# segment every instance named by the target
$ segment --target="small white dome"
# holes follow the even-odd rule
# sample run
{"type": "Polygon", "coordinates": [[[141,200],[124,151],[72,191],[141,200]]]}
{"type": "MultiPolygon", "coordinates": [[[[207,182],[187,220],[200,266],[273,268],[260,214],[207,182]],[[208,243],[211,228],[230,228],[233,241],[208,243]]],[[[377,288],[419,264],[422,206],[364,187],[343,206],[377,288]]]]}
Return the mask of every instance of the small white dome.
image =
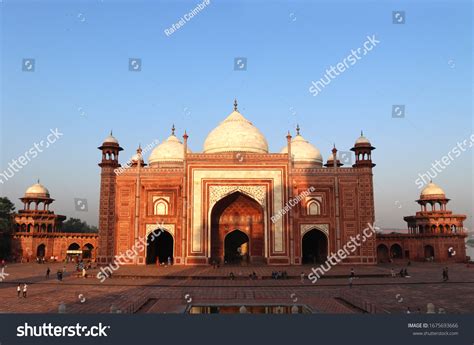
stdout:
{"type": "Polygon", "coordinates": [[[45,198],[50,198],[50,194],[48,190],[48,189],[38,182],[27,189],[25,193],[25,197],[29,197],[38,198],[38,197],[45,198]]]}
{"type": "Polygon", "coordinates": [[[361,136],[356,140],[355,145],[360,144],[369,144],[370,146],[370,141],[364,136],[362,130],[361,132],[361,136]]]}
{"type": "Polygon", "coordinates": [[[445,194],[444,190],[437,185],[432,182],[430,182],[422,191],[420,195],[420,198],[423,198],[435,196],[440,196],[444,197],[446,195],[445,194]]]}
{"type": "MultiPolygon", "coordinates": [[[[173,134],[166,139],[166,140],[156,147],[153,150],[149,157],[149,163],[168,162],[178,162],[184,160],[184,146],[182,142],[173,134]]],[[[191,153],[191,151],[188,147],[187,153],[191,153]]]]}
{"type": "Polygon", "coordinates": [[[110,143],[119,144],[118,140],[112,135],[112,133],[111,131],[109,136],[105,138],[103,143],[110,143]]]}
{"type": "Polygon", "coordinates": [[[204,143],[203,153],[233,152],[237,151],[257,153],[268,153],[268,144],[266,139],[262,133],[248,120],[243,115],[238,112],[236,103],[234,103],[234,110],[228,117],[209,133],[204,143]]]}
{"type": "MultiPolygon", "coordinates": [[[[322,165],[323,160],[322,156],[320,152],[316,147],[306,140],[298,133],[291,141],[291,149],[293,158],[295,162],[299,162],[316,163],[322,165]]],[[[288,153],[288,146],[282,147],[281,153],[288,153]]]]}

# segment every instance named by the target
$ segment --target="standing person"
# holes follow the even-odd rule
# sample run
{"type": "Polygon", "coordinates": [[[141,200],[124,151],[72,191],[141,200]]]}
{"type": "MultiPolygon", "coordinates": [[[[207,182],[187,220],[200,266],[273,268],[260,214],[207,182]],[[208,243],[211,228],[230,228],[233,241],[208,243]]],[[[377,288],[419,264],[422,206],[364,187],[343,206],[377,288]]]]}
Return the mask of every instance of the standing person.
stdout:
{"type": "Polygon", "coordinates": [[[391,268],[391,277],[395,277],[395,273],[393,268],[391,268]]]}
{"type": "Polygon", "coordinates": [[[305,276],[304,272],[301,272],[300,276],[301,280],[301,283],[304,283],[305,276]]]}
{"type": "Polygon", "coordinates": [[[50,272],[50,268],[48,267],[46,271],[46,279],[49,279],[50,272]]]}
{"type": "Polygon", "coordinates": [[[169,266],[171,266],[172,262],[171,258],[169,255],[167,259],[168,265],[169,266]]]}
{"type": "Polygon", "coordinates": [[[449,280],[448,267],[445,267],[445,273],[446,281],[448,281],[449,280]]]}
{"type": "Polygon", "coordinates": [[[351,277],[353,276],[349,277],[349,287],[352,288],[353,282],[353,277],[351,277]]]}
{"type": "Polygon", "coordinates": [[[355,275],[354,268],[351,268],[350,272],[350,276],[351,278],[355,278],[355,275]]]}
{"type": "Polygon", "coordinates": [[[28,284],[24,283],[23,290],[23,297],[26,298],[27,296],[27,285],[28,284]]]}
{"type": "Polygon", "coordinates": [[[21,292],[21,284],[18,284],[17,289],[17,296],[19,299],[21,292]]]}
{"type": "Polygon", "coordinates": [[[411,312],[410,307],[407,307],[406,314],[411,314],[411,312]]]}
{"type": "Polygon", "coordinates": [[[446,277],[447,275],[446,270],[444,267],[442,272],[443,280],[444,281],[446,281],[446,277]]]}
{"type": "Polygon", "coordinates": [[[87,278],[87,272],[85,268],[82,268],[82,276],[83,278],[87,278]]]}

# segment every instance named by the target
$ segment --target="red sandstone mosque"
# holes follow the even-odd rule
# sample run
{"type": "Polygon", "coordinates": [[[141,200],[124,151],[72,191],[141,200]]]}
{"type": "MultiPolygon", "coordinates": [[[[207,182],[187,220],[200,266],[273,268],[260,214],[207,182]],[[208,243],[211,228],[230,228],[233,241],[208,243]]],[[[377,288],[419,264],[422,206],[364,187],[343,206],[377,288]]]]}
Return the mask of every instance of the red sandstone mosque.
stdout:
{"type": "MultiPolygon", "coordinates": [[[[207,135],[202,152],[192,153],[188,147],[188,136],[185,131],[182,142],[176,137],[174,126],[171,135],[153,150],[146,165],[140,148],[124,168],[119,163],[119,154],[122,149],[112,132],[98,149],[102,151],[99,221],[99,235],[61,233],[62,216],[56,215],[48,209],[52,201],[46,188],[38,183],[29,188],[22,200],[26,207],[15,216],[17,227],[14,237],[19,255],[64,257],[69,254],[86,252],[103,264],[112,262],[116,256],[126,253],[138,243],[147,243],[146,249],[135,256],[130,264],[141,265],[168,262],[178,265],[199,265],[237,263],[279,265],[297,265],[324,262],[327,256],[340,250],[357,235],[364,236],[363,230],[374,223],[373,171],[372,152],[375,148],[362,133],[352,148],[355,158],[354,165],[345,167],[340,161],[335,147],[325,164],[319,150],[302,136],[298,126],[295,138],[288,133],[285,144],[279,153],[270,152],[264,135],[239,112],[235,101],[233,112],[207,135]]],[[[399,259],[409,260],[466,261],[464,223],[466,216],[453,214],[445,207],[449,200],[442,189],[431,182],[420,194],[421,211],[404,219],[408,222],[409,234],[376,234],[362,243],[343,263],[350,264],[370,264],[399,259]]]]}
{"type": "MultiPolygon", "coordinates": [[[[119,153],[122,149],[117,139],[110,135],[99,148],[102,152],[98,255],[99,263],[111,262],[115,256],[126,252],[140,239],[148,239],[147,250],[136,256],[131,264],[142,265],[149,263],[172,261],[176,265],[199,265],[232,263],[244,260],[249,263],[275,265],[296,265],[326,261],[328,254],[336,252],[375,221],[374,212],[372,146],[368,139],[362,135],[356,140],[353,148],[355,163],[347,168],[340,162],[335,147],[324,166],[320,151],[302,136],[298,127],[295,138],[288,133],[285,145],[279,153],[271,153],[264,135],[239,112],[235,101],[233,112],[207,135],[202,152],[193,154],[188,147],[188,136],[185,131],[182,142],[176,137],[174,126],[171,135],[153,150],[146,165],[139,148],[131,160],[131,166],[120,170],[119,153]]],[[[457,251],[452,260],[465,261],[464,233],[462,229],[463,215],[454,215],[445,208],[448,201],[439,187],[431,183],[423,191],[419,201],[422,209],[416,216],[405,218],[409,224],[410,234],[373,236],[360,245],[352,255],[344,261],[348,264],[375,264],[379,253],[382,261],[391,258],[422,260],[429,257],[438,260],[450,260],[448,250],[457,251]]]]}

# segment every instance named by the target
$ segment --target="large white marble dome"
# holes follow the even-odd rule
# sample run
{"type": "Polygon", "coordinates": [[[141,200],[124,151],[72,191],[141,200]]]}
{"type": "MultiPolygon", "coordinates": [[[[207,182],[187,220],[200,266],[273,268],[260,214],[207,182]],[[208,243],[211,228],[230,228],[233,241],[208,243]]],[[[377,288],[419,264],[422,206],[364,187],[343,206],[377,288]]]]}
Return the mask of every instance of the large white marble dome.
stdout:
{"type": "Polygon", "coordinates": [[[257,128],[239,112],[238,112],[236,103],[234,103],[234,110],[229,116],[210,132],[205,141],[203,151],[205,153],[212,153],[233,152],[237,151],[255,153],[268,153],[268,144],[266,139],[259,129],[257,128]]]}

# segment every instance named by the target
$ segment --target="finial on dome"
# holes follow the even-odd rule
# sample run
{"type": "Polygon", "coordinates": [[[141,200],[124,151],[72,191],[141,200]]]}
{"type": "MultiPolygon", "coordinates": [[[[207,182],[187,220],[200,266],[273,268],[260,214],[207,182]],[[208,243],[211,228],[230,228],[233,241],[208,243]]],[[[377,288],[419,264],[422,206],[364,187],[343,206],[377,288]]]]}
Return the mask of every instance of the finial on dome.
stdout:
{"type": "Polygon", "coordinates": [[[184,135],[183,136],[184,140],[187,140],[188,136],[189,137],[185,128],[184,135]]]}
{"type": "Polygon", "coordinates": [[[174,137],[175,133],[175,126],[173,123],[172,128],[172,134],[174,137]]]}
{"type": "Polygon", "coordinates": [[[234,111],[238,111],[238,104],[236,99],[234,99],[234,111]]]}
{"type": "Polygon", "coordinates": [[[39,185],[40,183],[40,179],[38,177],[37,182],[39,185]]]}
{"type": "Polygon", "coordinates": [[[361,136],[363,136],[363,130],[361,130],[361,136]]]}
{"type": "Polygon", "coordinates": [[[300,128],[299,124],[297,124],[296,129],[297,135],[300,135],[300,128]]]}
{"type": "Polygon", "coordinates": [[[140,154],[142,151],[141,145],[140,142],[137,150],[137,154],[138,152],[140,154]]]}

